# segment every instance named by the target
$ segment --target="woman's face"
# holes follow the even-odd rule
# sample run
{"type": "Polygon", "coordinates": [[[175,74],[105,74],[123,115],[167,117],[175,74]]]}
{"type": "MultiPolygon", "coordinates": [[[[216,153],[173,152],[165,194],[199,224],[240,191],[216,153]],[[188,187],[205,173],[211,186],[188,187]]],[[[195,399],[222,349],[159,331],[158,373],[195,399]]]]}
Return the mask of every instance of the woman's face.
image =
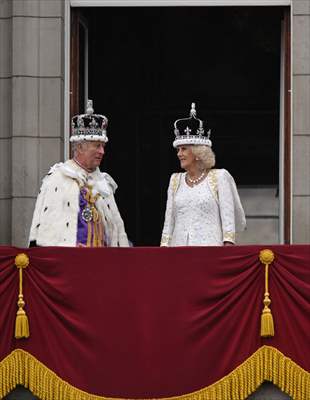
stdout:
{"type": "Polygon", "coordinates": [[[177,157],[178,157],[180,161],[180,165],[182,169],[187,170],[193,168],[196,163],[194,154],[192,152],[191,147],[192,146],[188,145],[177,146],[177,157]]]}

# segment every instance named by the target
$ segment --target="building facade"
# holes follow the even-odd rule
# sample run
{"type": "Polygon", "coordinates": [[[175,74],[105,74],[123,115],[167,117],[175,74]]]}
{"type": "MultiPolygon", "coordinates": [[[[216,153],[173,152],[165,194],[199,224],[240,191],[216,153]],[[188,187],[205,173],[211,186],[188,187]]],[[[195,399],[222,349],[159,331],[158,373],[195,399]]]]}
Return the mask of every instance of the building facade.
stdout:
{"type": "MultiPolygon", "coordinates": [[[[41,180],[52,164],[63,160],[69,155],[70,97],[70,78],[71,74],[70,57],[70,15],[73,7],[90,6],[167,6],[181,5],[218,6],[284,6],[289,8],[290,22],[290,53],[291,57],[290,70],[291,93],[289,105],[291,113],[289,135],[289,147],[290,161],[288,166],[290,178],[286,184],[287,196],[289,200],[286,204],[288,215],[289,242],[294,243],[310,243],[310,0],[239,0],[161,1],[150,1],[58,0],[0,0],[0,219],[0,245],[26,246],[35,200],[39,189],[41,180]]],[[[273,392],[268,385],[265,389],[265,394],[274,399],[287,398],[273,392]]],[[[254,394],[252,398],[259,399],[259,394],[254,394]]],[[[249,201],[249,207],[258,208],[249,201]]]]}
{"type": "MultiPolygon", "coordinates": [[[[47,1],[33,0],[22,1],[0,0],[0,13],[1,42],[0,51],[0,141],[1,161],[0,176],[0,212],[1,218],[0,243],[21,246],[26,246],[30,223],[35,200],[42,178],[53,163],[64,159],[69,153],[68,137],[70,114],[70,76],[72,70],[70,63],[70,14],[75,6],[111,6],[110,2],[98,0],[47,1]]],[[[310,242],[310,86],[310,0],[224,1],[192,1],[190,5],[211,6],[255,6],[289,6],[291,28],[290,35],[291,68],[290,72],[291,88],[290,107],[291,111],[289,141],[290,162],[288,166],[290,178],[286,184],[288,200],[282,211],[288,213],[289,237],[291,243],[306,243],[310,242]]],[[[145,1],[140,2],[120,1],[112,4],[121,6],[142,5],[156,5],[156,1],[145,1]]],[[[180,1],[160,1],[158,5],[185,5],[180,1]]],[[[274,241],[284,242],[280,237],[274,241]]]]}

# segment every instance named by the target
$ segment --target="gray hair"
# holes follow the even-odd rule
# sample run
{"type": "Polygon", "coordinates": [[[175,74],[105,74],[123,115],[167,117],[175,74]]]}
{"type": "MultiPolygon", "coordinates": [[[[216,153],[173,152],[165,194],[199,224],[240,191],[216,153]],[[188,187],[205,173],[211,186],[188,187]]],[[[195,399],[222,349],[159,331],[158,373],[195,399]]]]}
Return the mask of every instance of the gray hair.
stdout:
{"type": "Polygon", "coordinates": [[[84,145],[88,145],[88,142],[86,141],[73,141],[75,142],[71,142],[71,153],[73,157],[76,156],[77,152],[78,152],[78,148],[85,147],[87,147],[84,145]]]}
{"type": "Polygon", "coordinates": [[[211,147],[204,145],[192,145],[191,148],[193,154],[196,158],[200,167],[201,170],[210,169],[215,166],[215,155],[211,147]]]}

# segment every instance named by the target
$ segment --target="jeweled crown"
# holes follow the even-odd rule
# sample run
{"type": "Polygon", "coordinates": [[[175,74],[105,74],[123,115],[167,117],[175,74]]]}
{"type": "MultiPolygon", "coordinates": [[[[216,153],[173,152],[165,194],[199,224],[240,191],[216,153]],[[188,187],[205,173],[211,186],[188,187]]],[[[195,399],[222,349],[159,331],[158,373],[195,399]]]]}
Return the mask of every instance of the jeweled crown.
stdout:
{"type": "Polygon", "coordinates": [[[107,133],[106,129],[108,124],[108,119],[103,115],[98,114],[94,114],[93,103],[91,99],[87,101],[86,113],[73,116],[72,119],[72,131],[70,139],[71,142],[78,141],[85,141],[83,140],[92,141],[100,141],[107,142],[108,140],[107,133]]]}
{"type": "Polygon", "coordinates": [[[195,106],[195,102],[191,104],[190,116],[187,118],[183,118],[179,119],[174,122],[174,127],[175,139],[172,145],[175,147],[188,144],[193,145],[206,145],[211,147],[212,143],[210,139],[211,131],[210,129],[208,130],[206,136],[204,132],[203,121],[197,118],[197,114],[195,106]]]}

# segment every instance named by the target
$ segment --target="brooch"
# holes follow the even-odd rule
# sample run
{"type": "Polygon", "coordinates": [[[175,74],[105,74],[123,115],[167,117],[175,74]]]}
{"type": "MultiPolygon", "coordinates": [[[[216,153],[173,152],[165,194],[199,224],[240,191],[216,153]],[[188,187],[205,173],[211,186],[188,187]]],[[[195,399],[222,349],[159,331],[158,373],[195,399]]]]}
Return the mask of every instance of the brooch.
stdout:
{"type": "Polygon", "coordinates": [[[89,222],[92,221],[93,217],[93,213],[91,208],[87,206],[83,209],[83,210],[81,215],[83,219],[85,222],[89,222]]]}

